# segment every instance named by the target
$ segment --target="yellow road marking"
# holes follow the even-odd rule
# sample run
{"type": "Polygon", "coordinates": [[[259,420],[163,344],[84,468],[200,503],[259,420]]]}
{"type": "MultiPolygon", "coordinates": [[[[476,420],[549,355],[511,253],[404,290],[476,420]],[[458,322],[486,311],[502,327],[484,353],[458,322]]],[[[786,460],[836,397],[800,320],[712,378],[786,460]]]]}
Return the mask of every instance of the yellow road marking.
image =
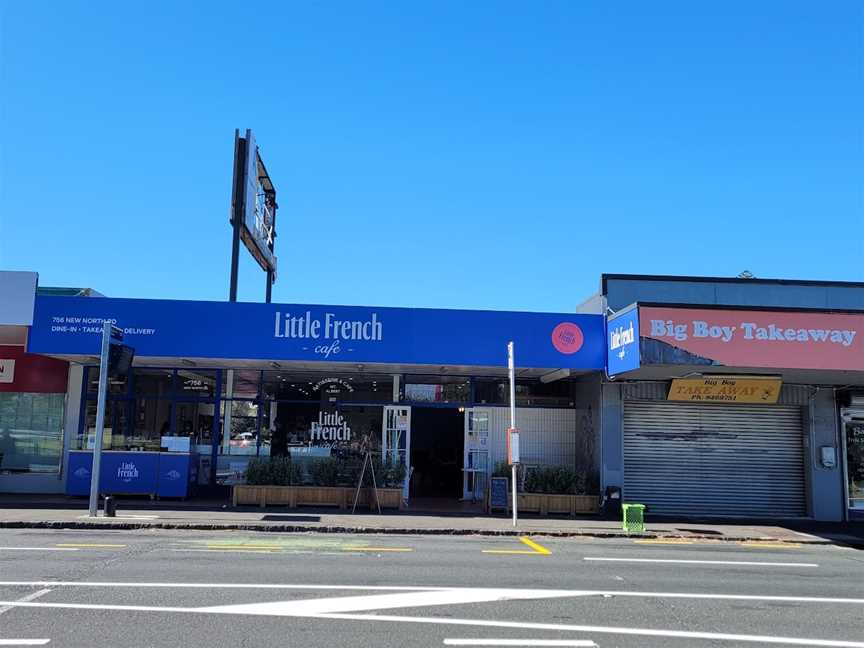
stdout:
{"type": "Polygon", "coordinates": [[[385,547],[356,547],[351,546],[347,547],[343,547],[342,550],[345,551],[357,551],[380,552],[412,552],[413,548],[385,547]]]}
{"type": "Polygon", "coordinates": [[[527,536],[522,536],[518,538],[521,542],[529,547],[539,554],[544,555],[550,555],[552,551],[533,541],[527,536]]]}
{"type": "Polygon", "coordinates": [[[642,540],[634,540],[634,543],[641,544],[653,544],[676,545],[687,545],[694,544],[694,542],[689,540],[681,539],[644,539],[642,540]]]}
{"type": "Polygon", "coordinates": [[[61,547],[91,548],[124,548],[128,545],[118,544],[102,544],[80,543],[59,543],[54,546],[61,547]]]}
{"type": "Polygon", "coordinates": [[[771,548],[792,549],[799,548],[803,545],[796,543],[768,542],[753,541],[739,543],[743,546],[751,548],[771,548]]]}
{"type": "Polygon", "coordinates": [[[519,540],[524,544],[531,548],[531,550],[482,550],[482,553],[493,554],[516,555],[550,555],[551,551],[527,537],[525,536],[520,536],[519,540]]]}

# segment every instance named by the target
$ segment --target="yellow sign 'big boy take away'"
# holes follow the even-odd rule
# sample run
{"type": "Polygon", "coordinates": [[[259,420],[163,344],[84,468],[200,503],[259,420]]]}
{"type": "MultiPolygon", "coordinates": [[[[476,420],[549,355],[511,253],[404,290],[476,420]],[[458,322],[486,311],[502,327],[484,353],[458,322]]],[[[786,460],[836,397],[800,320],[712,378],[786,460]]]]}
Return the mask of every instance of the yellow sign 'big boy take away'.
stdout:
{"type": "Polygon", "coordinates": [[[704,376],[700,378],[689,378],[673,379],[667,399],[671,401],[744,403],[757,404],[773,404],[777,402],[782,384],[782,379],[775,377],[704,376]]]}

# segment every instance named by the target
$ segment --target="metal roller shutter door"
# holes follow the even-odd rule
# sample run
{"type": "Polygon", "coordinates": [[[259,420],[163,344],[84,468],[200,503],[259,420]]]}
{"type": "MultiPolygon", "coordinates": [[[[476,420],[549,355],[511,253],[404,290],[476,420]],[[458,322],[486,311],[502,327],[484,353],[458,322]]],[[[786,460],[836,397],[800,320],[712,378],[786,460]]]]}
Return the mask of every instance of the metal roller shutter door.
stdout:
{"type": "Polygon", "coordinates": [[[806,515],[803,451],[802,409],[789,406],[755,406],[626,401],[624,407],[624,473],[623,496],[625,501],[645,504],[650,512],[661,514],[718,515],[764,517],[801,517],[806,515]]]}

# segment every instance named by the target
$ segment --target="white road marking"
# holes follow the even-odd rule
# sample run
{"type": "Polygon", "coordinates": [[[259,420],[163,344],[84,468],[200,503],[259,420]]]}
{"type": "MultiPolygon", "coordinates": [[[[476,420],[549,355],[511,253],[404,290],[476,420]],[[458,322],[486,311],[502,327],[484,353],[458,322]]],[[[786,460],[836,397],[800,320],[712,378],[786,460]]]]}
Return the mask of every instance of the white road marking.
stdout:
{"type": "Polygon", "coordinates": [[[433,617],[405,617],[384,615],[342,614],[325,614],[314,618],[346,620],[363,620],[379,622],[385,621],[409,623],[491,627],[504,628],[579,632],[584,633],[695,639],[701,639],[713,641],[732,641],[742,643],[759,643],[817,647],[822,648],[864,648],[864,642],[786,637],[767,635],[751,635],[622,627],[565,625],[546,623],[530,623],[469,619],[460,619],[433,617]]]}
{"type": "MultiPolygon", "coordinates": [[[[277,584],[193,583],[172,583],[156,582],[150,583],[116,582],[56,581],[0,581],[0,586],[85,587],[171,588],[236,589],[336,590],[351,591],[433,592],[474,591],[484,588],[410,586],[365,586],[343,585],[277,584]]],[[[563,596],[572,597],[578,596],[660,598],[680,598],[685,599],[763,601],[801,603],[864,605],[864,598],[816,597],[804,596],[752,595],[702,593],[658,592],[648,592],[605,590],[540,590],[494,589],[499,592],[529,592],[544,593],[550,598],[563,596]]],[[[8,603],[0,601],[0,606],[8,603]]]]}
{"type": "Polygon", "coordinates": [[[313,590],[373,591],[447,591],[456,590],[461,588],[413,586],[367,586],[345,585],[293,584],[256,584],[234,583],[181,583],[147,582],[140,583],[130,582],[54,581],[0,581],[0,586],[13,586],[32,587],[36,586],[51,587],[118,587],[141,588],[189,588],[212,589],[266,589],[313,590]]]}
{"type": "Polygon", "coordinates": [[[49,643],[51,639],[0,639],[0,646],[28,646],[45,645],[49,643]]]}
{"type": "MultiPolygon", "coordinates": [[[[24,596],[16,601],[16,603],[24,602],[24,603],[32,601],[50,592],[50,589],[41,589],[37,591],[24,596]]],[[[0,607],[0,615],[10,610],[15,606],[5,605],[0,607]]]]}
{"type": "MultiPolygon", "coordinates": [[[[544,623],[514,622],[478,619],[459,619],[435,617],[408,617],[372,614],[351,614],[332,613],[322,614],[296,615],[302,618],[316,619],[408,623],[449,625],[577,632],[583,633],[677,638],[748,643],[778,644],[800,646],[815,646],[819,648],[864,648],[864,642],[807,638],[786,637],[769,635],[751,635],[609,626],[587,626],[544,623]]],[[[100,610],[170,612],[201,614],[240,614],[244,613],[217,608],[192,608],[91,604],[23,602],[0,602],[0,605],[52,609],[100,610]]],[[[224,606],[229,608],[238,606],[224,606]]]]}
{"type": "Polygon", "coordinates": [[[67,547],[18,547],[4,546],[0,547],[0,551],[45,551],[60,552],[79,551],[79,548],[67,547]]]}
{"type": "Polygon", "coordinates": [[[590,640],[556,640],[534,639],[460,639],[444,639],[444,645],[465,646],[534,646],[598,648],[596,643],[590,640]]]}
{"type": "Polygon", "coordinates": [[[577,596],[581,594],[565,591],[520,589],[476,588],[455,590],[408,592],[359,596],[323,598],[229,605],[200,608],[203,612],[234,613],[248,615],[283,616],[310,616],[333,613],[420,607],[513,600],[543,599],[572,596],[577,596]]]}
{"type": "Polygon", "coordinates": [[[819,568],[818,564],[814,563],[770,562],[736,561],[708,560],[672,559],[630,558],[594,557],[584,557],[584,561],[625,562],[657,563],[692,564],[703,564],[755,566],[801,567],[812,568],[819,568]]]}

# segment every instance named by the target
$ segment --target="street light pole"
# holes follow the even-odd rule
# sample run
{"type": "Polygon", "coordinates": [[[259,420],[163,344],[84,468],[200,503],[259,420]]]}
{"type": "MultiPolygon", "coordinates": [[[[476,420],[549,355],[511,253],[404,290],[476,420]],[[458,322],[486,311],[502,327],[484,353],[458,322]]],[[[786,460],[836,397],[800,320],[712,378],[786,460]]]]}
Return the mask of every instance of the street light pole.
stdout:
{"type": "Polygon", "coordinates": [[[106,406],[108,374],[109,351],[112,326],[111,321],[104,321],[103,325],[100,360],[100,368],[97,401],[96,425],[91,474],[91,484],[89,504],[89,517],[96,517],[98,513],[98,505],[101,455],[103,440],[105,410],[106,406]]]}
{"type": "Polygon", "coordinates": [[[508,353],[509,387],[510,403],[510,428],[508,431],[508,436],[509,460],[511,464],[511,480],[512,502],[513,526],[517,527],[517,467],[519,459],[518,434],[516,426],[515,385],[515,355],[514,344],[511,340],[507,345],[508,353]]]}

